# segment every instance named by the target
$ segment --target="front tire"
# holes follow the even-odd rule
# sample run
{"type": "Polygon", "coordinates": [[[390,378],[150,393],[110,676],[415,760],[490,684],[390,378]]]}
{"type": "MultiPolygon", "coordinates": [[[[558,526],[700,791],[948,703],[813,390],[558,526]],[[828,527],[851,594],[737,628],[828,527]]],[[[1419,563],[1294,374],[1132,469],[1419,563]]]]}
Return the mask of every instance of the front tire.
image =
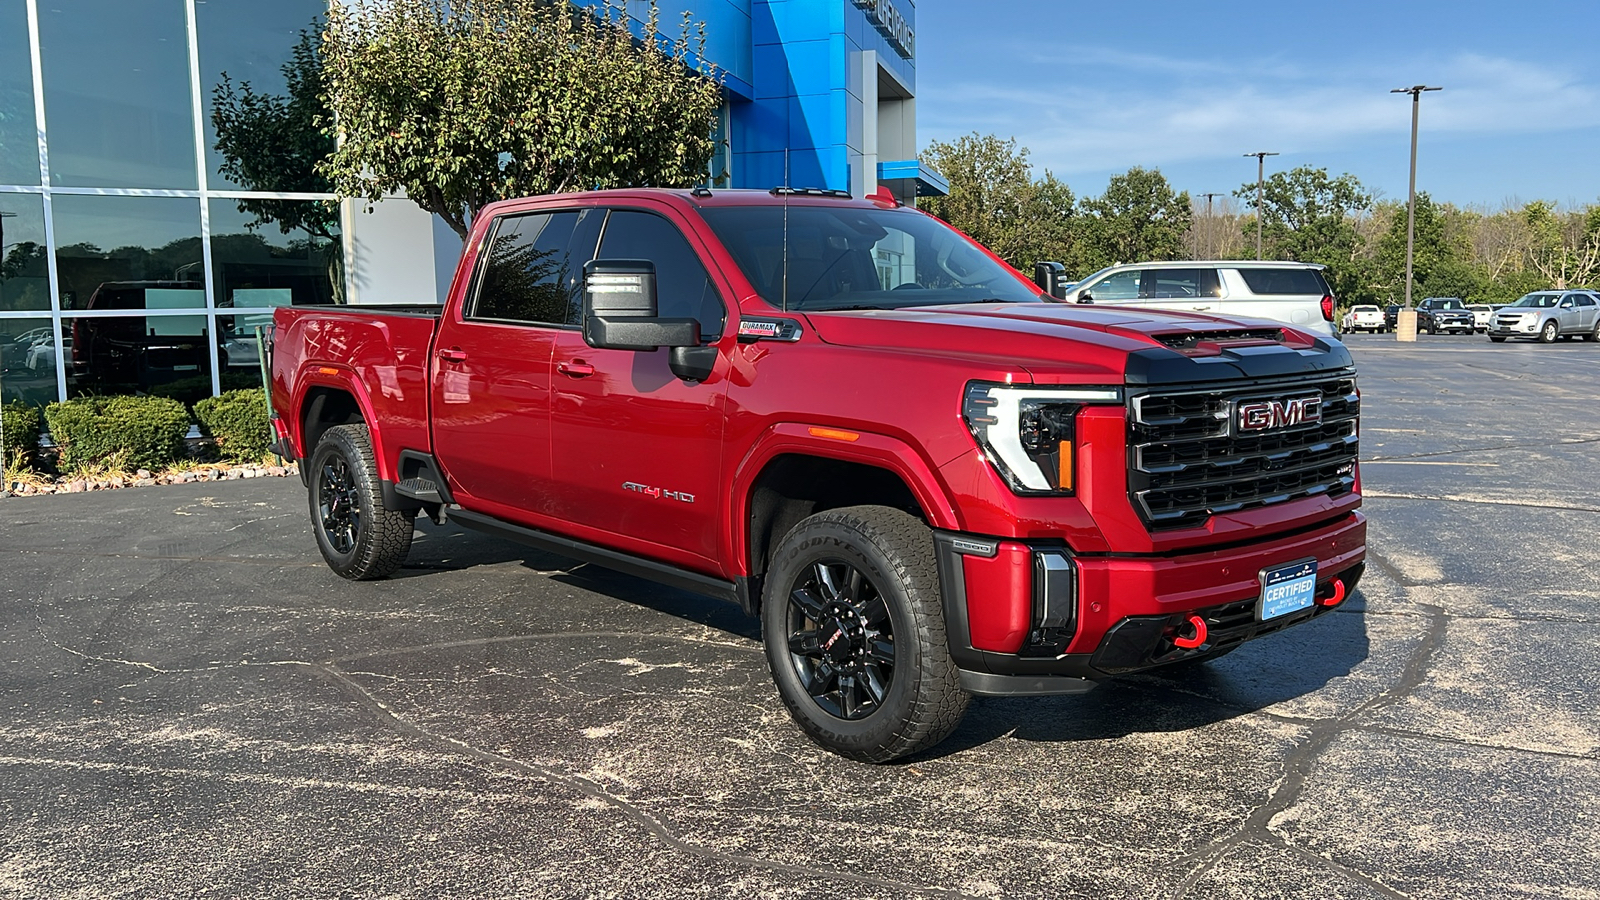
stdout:
{"type": "Polygon", "coordinates": [[[799,726],[818,744],[846,758],[881,764],[937,745],[959,725],[969,701],[949,654],[931,530],[911,515],[885,507],[859,506],[826,511],[803,520],[786,535],[775,550],[767,574],[761,616],[767,660],[781,698],[799,726]]]}
{"type": "Polygon", "coordinates": [[[326,430],[309,461],[309,509],[318,546],[330,568],[345,579],[372,580],[390,575],[404,563],[412,540],[415,512],[389,510],[383,504],[380,481],[368,428],[364,425],[340,425],[326,430]]]}
{"type": "Polygon", "coordinates": [[[1506,341],[1506,337],[1500,336],[1490,335],[1489,340],[1494,343],[1503,343],[1506,341]]]}
{"type": "Polygon", "coordinates": [[[1554,320],[1548,320],[1542,327],[1539,334],[1539,338],[1540,342],[1548,344],[1556,341],[1560,335],[1558,323],[1554,320]]]}

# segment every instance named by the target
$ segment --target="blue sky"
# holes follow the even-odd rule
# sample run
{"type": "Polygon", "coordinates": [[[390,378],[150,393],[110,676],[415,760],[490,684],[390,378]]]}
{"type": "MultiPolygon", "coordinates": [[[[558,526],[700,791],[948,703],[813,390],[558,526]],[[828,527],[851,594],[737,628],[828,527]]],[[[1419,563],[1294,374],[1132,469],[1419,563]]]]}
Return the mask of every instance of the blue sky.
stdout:
{"type": "Polygon", "coordinates": [[[1385,198],[1405,200],[1408,174],[1410,98],[1388,90],[1423,83],[1446,88],[1422,97],[1418,187],[1442,201],[1496,208],[1508,199],[1583,204],[1600,201],[1600,0],[1512,0],[1503,3],[1340,0],[1328,3],[1082,2],[1078,0],[917,0],[918,128],[920,141],[947,140],[972,131],[1015,137],[1029,149],[1037,172],[1048,168],[1081,195],[1102,192],[1109,176],[1135,165],[1160,168],[1179,191],[1227,193],[1256,178],[1256,162],[1241,155],[1256,150],[1281,152],[1267,161],[1269,171],[1309,165],[1352,174],[1385,198]]]}

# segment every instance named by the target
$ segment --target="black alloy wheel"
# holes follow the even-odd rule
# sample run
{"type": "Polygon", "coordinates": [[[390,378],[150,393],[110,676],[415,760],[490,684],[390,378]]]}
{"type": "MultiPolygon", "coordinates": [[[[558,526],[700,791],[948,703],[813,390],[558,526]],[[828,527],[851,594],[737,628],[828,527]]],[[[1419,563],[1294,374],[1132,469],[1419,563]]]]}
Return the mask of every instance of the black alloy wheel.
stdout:
{"type": "Polygon", "coordinates": [[[780,696],[796,723],[823,748],[858,761],[884,763],[926,749],[945,739],[960,723],[971,697],[961,688],[959,673],[948,650],[932,530],[918,518],[897,509],[859,505],[816,513],[793,526],[770,555],[761,609],[762,632],[766,658],[780,696]]]}
{"type": "Polygon", "coordinates": [[[807,694],[828,714],[846,720],[862,720],[881,707],[893,683],[895,668],[895,644],[888,609],[878,588],[858,569],[844,560],[817,561],[797,576],[788,594],[788,647],[793,665],[807,694]]]}
{"type": "Polygon", "coordinates": [[[318,547],[330,568],[342,577],[354,580],[378,579],[393,573],[403,564],[412,542],[415,510],[391,510],[384,505],[380,479],[368,429],[365,425],[340,425],[327,430],[304,465],[307,469],[310,514],[318,547]]]}
{"type": "Polygon", "coordinates": [[[361,522],[361,499],[352,484],[352,476],[347,461],[341,456],[333,455],[325,461],[317,479],[318,509],[325,538],[337,553],[348,554],[354,549],[361,522]]]}

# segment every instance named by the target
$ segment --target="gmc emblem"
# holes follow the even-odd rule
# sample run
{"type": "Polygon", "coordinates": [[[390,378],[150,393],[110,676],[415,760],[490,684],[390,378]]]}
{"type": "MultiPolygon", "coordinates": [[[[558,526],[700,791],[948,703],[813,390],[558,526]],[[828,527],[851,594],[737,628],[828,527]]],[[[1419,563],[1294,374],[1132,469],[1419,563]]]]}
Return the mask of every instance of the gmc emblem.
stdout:
{"type": "Polygon", "coordinates": [[[1267,400],[1238,402],[1236,415],[1237,427],[1242,432],[1275,429],[1321,422],[1321,396],[1308,396],[1282,400],[1267,400]]]}

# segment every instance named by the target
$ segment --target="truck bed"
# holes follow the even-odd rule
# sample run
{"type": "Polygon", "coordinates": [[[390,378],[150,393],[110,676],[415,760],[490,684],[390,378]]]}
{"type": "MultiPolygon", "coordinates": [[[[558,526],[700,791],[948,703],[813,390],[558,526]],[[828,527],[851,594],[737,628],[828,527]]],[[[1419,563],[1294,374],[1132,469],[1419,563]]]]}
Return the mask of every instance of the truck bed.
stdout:
{"type": "MultiPolygon", "coordinates": [[[[375,306],[302,306],[281,308],[275,312],[273,395],[282,410],[309,410],[306,398],[321,385],[347,390],[352,386],[375,414],[367,420],[378,446],[427,448],[431,445],[428,427],[429,354],[442,308],[435,305],[393,305],[375,306]]],[[[303,459],[315,445],[316,436],[293,430],[308,445],[291,448],[303,459]]],[[[379,459],[380,476],[392,480],[396,459],[379,459]]]]}

